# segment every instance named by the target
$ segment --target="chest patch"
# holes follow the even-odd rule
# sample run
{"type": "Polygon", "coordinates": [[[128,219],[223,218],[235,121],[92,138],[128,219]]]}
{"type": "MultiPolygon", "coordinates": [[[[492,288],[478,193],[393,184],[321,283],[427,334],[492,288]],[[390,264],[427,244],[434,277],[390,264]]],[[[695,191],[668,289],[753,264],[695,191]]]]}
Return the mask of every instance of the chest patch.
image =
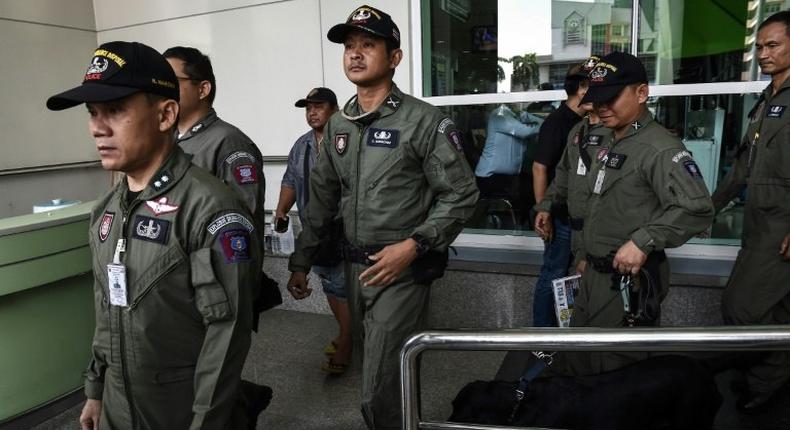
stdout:
{"type": "Polygon", "coordinates": [[[613,153],[609,152],[605,164],[607,168],[621,169],[627,157],[625,154],[613,153]]]}
{"type": "Polygon", "coordinates": [[[580,138],[580,134],[578,133],[576,133],[573,138],[572,143],[574,145],[578,145],[579,143],[580,138]]]}
{"type": "Polygon", "coordinates": [[[379,147],[394,148],[398,145],[398,141],[399,131],[390,129],[379,129],[371,128],[368,134],[367,145],[379,147]]]}
{"type": "Polygon", "coordinates": [[[99,232],[98,230],[100,242],[105,242],[107,239],[111,230],[114,218],[114,213],[110,212],[105,212],[102,218],[102,220],[99,226],[99,232]]]}
{"type": "Polygon", "coordinates": [[[684,168],[689,174],[692,178],[697,179],[703,179],[701,172],[694,160],[688,160],[683,163],[684,168]]]}
{"type": "Polygon", "coordinates": [[[150,200],[145,202],[146,207],[152,212],[156,215],[160,215],[177,211],[179,208],[179,206],[169,203],[167,197],[163,197],[157,200],[150,200]]]}
{"type": "Polygon", "coordinates": [[[250,259],[249,247],[250,239],[249,232],[244,229],[230,229],[220,233],[218,239],[221,243],[226,263],[234,263],[242,261],[246,261],[250,259]]]}
{"type": "Polygon", "coordinates": [[[786,108],[786,106],[776,105],[772,105],[768,107],[768,111],[766,115],[766,117],[771,118],[781,118],[786,108]]]}
{"type": "Polygon", "coordinates": [[[243,164],[235,167],[233,172],[237,183],[241,185],[249,184],[253,184],[258,182],[258,178],[257,171],[255,165],[251,164],[243,164]]]}
{"type": "Polygon", "coordinates": [[[167,241],[170,225],[170,221],[139,215],[136,215],[134,219],[132,235],[133,238],[165,245],[167,241]]]}
{"type": "Polygon", "coordinates": [[[336,134],[334,140],[334,145],[338,154],[343,154],[347,146],[348,140],[348,133],[336,134]]]}
{"type": "Polygon", "coordinates": [[[596,135],[590,134],[592,135],[587,135],[585,144],[591,146],[598,146],[601,144],[601,140],[602,136],[600,135],[596,135]]]}
{"type": "Polygon", "coordinates": [[[596,157],[598,161],[603,161],[606,156],[608,152],[608,149],[599,149],[597,153],[596,157]]]}

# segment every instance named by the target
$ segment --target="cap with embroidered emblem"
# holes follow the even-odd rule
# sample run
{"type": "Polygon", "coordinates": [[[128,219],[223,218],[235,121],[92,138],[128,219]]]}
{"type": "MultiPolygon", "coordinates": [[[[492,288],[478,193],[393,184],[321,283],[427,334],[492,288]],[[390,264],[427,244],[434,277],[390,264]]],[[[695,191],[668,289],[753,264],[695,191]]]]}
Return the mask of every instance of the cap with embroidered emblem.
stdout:
{"type": "Polygon", "coordinates": [[[400,32],[397,26],[393,21],[390,15],[380,10],[367,5],[363,5],[354,10],[349,16],[345,23],[338,24],[332,27],[327,34],[327,38],[334,43],[344,43],[349,32],[356,30],[361,30],[391,41],[394,43],[396,48],[400,47],[401,39],[400,32]]]}
{"type": "Polygon", "coordinates": [[[589,79],[589,74],[601,59],[597,56],[592,55],[580,64],[572,68],[569,72],[567,76],[568,79],[572,79],[583,80],[589,79]]]}
{"type": "Polygon", "coordinates": [[[115,41],[102,44],[94,53],[81,85],[51,97],[47,101],[47,107],[51,110],[62,110],[88,102],[104,102],[123,98],[138,92],[144,92],[162,96],[179,101],[179,88],[175,74],[171,66],[159,52],[149,46],[136,42],[115,41]]]}
{"type": "Polygon", "coordinates": [[[596,102],[600,103],[607,102],[615,98],[619,94],[622,89],[628,85],[636,83],[648,83],[646,71],[640,60],[634,56],[630,54],[619,52],[613,52],[603,57],[589,73],[589,86],[586,94],[580,103],[596,102]]]}
{"type": "Polygon", "coordinates": [[[309,102],[317,103],[328,102],[332,107],[337,106],[337,99],[335,93],[331,90],[327,88],[323,87],[318,87],[312,89],[305,98],[300,99],[295,102],[295,107],[306,107],[309,102]]]}

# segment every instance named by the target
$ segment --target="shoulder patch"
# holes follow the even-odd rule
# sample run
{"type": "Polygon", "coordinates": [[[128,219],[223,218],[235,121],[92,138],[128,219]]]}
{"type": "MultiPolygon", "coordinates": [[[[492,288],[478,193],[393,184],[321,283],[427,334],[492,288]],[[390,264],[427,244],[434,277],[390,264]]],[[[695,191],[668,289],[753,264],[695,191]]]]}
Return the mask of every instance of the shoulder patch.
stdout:
{"type": "Polygon", "coordinates": [[[697,179],[703,179],[701,172],[694,160],[688,160],[683,163],[683,166],[692,178],[697,179]]]}
{"type": "Polygon", "coordinates": [[[100,242],[105,242],[107,239],[112,228],[115,213],[111,212],[105,212],[100,223],[98,232],[99,236],[100,242]]]}
{"type": "Polygon", "coordinates": [[[437,128],[438,132],[444,134],[448,126],[454,126],[454,122],[449,118],[444,118],[439,124],[437,128]]]}
{"type": "Polygon", "coordinates": [[[237,151],[230,154],[224,161],[228,164],[232,164],[236,161],[240,159],[246,159],[250,160],[254,163],[257,162],[256,158],[251,154],[247,152],[243,151],[237,151]]]}
{"type": "Polygon", "coordinates": [[[136,215],[134,219],[132,237],[136,239],[158,243],[163,245],[167,243],[168,233],[169,233],[170,221],[140,215],[136,215]]]}
{"type": "Polygon", "coordinates": [[[675,154],[672,158],[673,163],[677,163],[682,159],[687,157],[691,159],[692,155],[689,151],[685,150],[683,150],[675,154]]]}
{"type": "Polygon", "coordinates": [[[447,138],[454,148],[460,152],[464,152],[463,141],[460,132],[457,130],[452,130],[447,136],[447,138]]]}
{"type": "Polygon", "coordinates": [[[243,226],[248,232],[252,232],[254,229],[253,224],[244,216],[238,213],[228,213],[220,216],[210,223],[206,230],[212,235],[215,235],[219,230],[226,226],[234,223],[243,226]]]}
{"type": "Polygon", "coordinates": [[[241,164],[234,167],[233,173],[237,183],[241,185],[253,184],[258,182],[258,178],[256,166],[253,164],[241,164]]]}
{"type": "Polygon", "coordinates": [[[249,232],[244,229],[229,229],[222,232],[217,238],[221,244],[225,258],[225,263],[234,263],[242,261],[248,261],[250,258],[249,245],[250,247],[250,239],[249,232]]]}
{"type": "Polygon", "coordinates": [[[370,128],[368,134],[367,145],[372,146],[390,148],[394,148],[398,146],[399,131],[392,129],[384,129],[370,128]]]}
{"type": "Polygon", "coordinates": [[[347,133],[343,133],[335,135],[334,140],[334,145],[336,150],[338,154],[342,155],[344,152],[347,146],[349,134],[347,133]]]}

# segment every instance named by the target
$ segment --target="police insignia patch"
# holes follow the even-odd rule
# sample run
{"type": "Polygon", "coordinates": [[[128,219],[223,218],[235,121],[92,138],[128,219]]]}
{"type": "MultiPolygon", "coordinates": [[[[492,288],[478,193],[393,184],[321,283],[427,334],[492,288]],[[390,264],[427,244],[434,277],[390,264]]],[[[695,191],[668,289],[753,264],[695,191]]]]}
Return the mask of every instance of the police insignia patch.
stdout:
{"type": "Polygon", "coordinates": [[[250,259],[249,246],[249,234],[247,230],[241,229],[230,229],[222,232],[218,237],[221,243],[225,258],[226,263],[234,263],[242,261],[246,261],[250,259]]]}
{"type": "Polygon", "coordinates": [[[464,152],[463,143],[460,133],[457,130],[453,130],[447,135],[450,142],[459,152],[464,152]]]}
{"type": "Polygon", "coordinates": [[[580,138],[579,133],[576,133],[573,138],[572,143],[574,145],[578,145],[579,143],[580,138]]]}
{"type": "Polygon", "coordinates": [[[169,233],[170,221],[138,215],[136,215],[134,219],[132,237],[136,239],[158,243],[163,245],[167,243],[168,233],[169,233]]]}
{"type": "Polygon", "coordinates": [[[107,239],[111,230],[114,218],[114,213],[110,212],[106,212],[103,216],[102,220],[99,226],[99,232],[98,230],[100,242],[105,242],[107,239]]]}
{"type": "Polygon", "coordinates": [[[220,216],[210,223],[206,230],[211,234],[214,235],[225,226],[234,223],[236,223],[244,227],[247,231],[252,232],[254,228],[253,224],[244,216],[238,213],[229,213],[220,216]]]}
{"type": "Polygon", "coordinates": [[[683,163],[683,165],[685,169],[693,179],[701,179],[703,178],[701,172],[699,168],[693,160],[688,160],[683,163]]]}
{"type": "Polygon", "coordinates": [[[377,129],[371,128],[368,135],[367,144],[369,146],[373,146],[391,148],[397,147],[399,134],[398,130],[388,129],[377,129]]]}
{"type": "Polygon", "coordinates": [[[348,137],[348,133],[343,133],[335,135],[334,142],[335,147],[338,154],[342,155],[344,152],[347,146],[348,137]]]}
{"type": "Polygon", "coordinates": [[[238,184],[242,185],[249,184],[253,184],[258,182],[257,171],[255,165],[251,164],[242,164],[244,165],[239,165],[234,168],[234,175],[236,180],[238,184]]]}
{"type": "Polygon", "coordinates": [[[596,156],[597,160],[600,161],[604,160],[608,152],[608,149],[599,149],[596,156]]]}
{"type": "Polygon", "coordinates": [[[601,137],[603,136],[599,135],[588,135],[586,138],[586,144],[592,146],[596,146],[600,145],[601,137]]]}
{"type": "Polygon", "coordinates": [[[620,169],[623,165],[627,157],[625,154],[612,153],[610,151],[605,162],[606,167],[616,169],[620,169]]]}

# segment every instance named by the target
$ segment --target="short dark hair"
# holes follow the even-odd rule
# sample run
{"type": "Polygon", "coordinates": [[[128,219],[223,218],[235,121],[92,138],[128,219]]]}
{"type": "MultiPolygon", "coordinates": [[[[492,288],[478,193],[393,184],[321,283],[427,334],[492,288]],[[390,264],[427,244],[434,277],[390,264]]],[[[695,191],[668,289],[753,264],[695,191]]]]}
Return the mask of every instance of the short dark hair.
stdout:
{"type": "Polygon", "coordinates": [[[184,61],[184,71],[189,78],[198,81],[209,81],[211,85],[211,90],[208,96],[208,102],[213,105],[216,94],[216,81],[211,62],[209,57],[197,49],[192,47],[177,46],[168,49],[162,54],[166,58],[175,58],[184,61]]]}
{"type": "Polygon", "coordinates": [[[772,15],[764,20],[758,27],[758,31],[762,30],[765,26],[775,23],[781,23],[785,25],[786,29],[785,28],[786,35],[790,36],[790,11],[781,11],[772,15]]]}
{"type": "Polygon", "coordinates": [[[573,76],[577,74],[581,71],[582,67],[581,65],[574,65],[569,68],[565,78],[563,87],[568,97],[575,95],[578,91],[581,80],[577,76],[573,76]]]}

